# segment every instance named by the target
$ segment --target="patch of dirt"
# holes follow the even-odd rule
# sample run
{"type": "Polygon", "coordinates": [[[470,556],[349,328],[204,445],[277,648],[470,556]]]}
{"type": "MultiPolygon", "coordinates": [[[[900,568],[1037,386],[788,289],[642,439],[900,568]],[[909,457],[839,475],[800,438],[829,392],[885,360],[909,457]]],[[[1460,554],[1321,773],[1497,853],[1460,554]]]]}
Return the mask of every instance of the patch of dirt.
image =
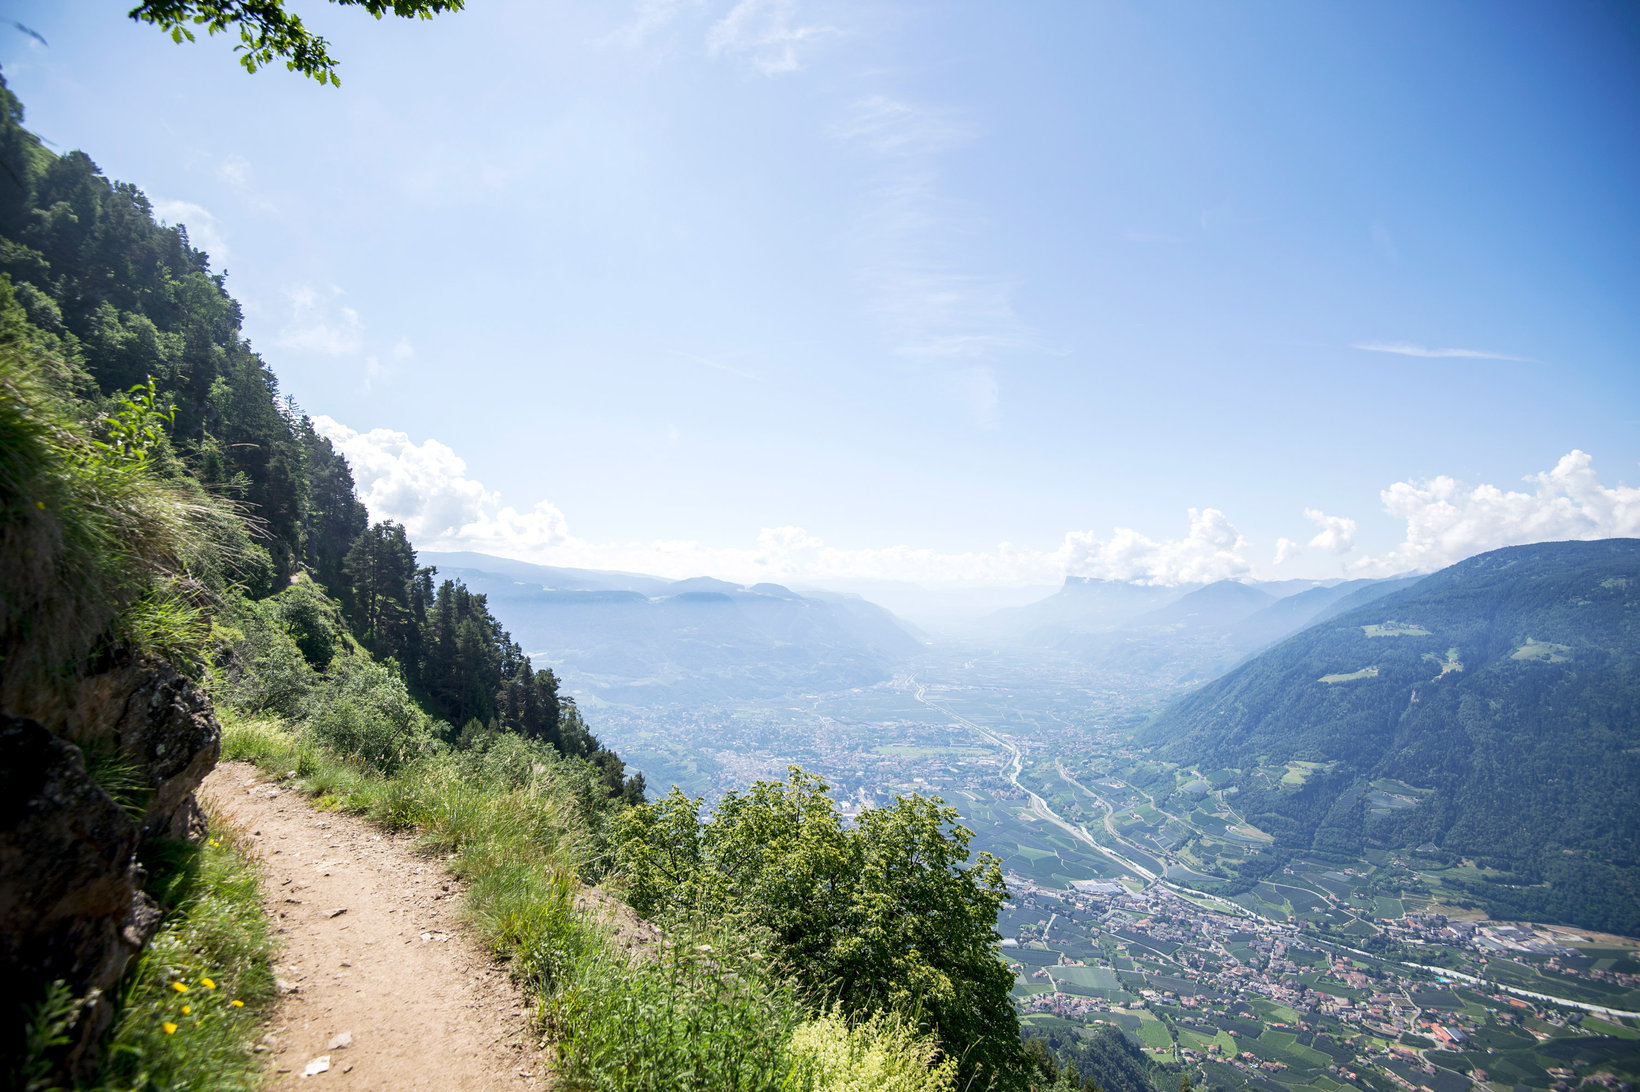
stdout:
{"type": "Polygon", "coordinates": [[[508,1092],[542,1089],[549,1083],[547,1063],[525,1002],[500,964],[463,931],[459,908],[462,889],[438,858],[416,850],[410,837],[389,834],[356,817],[315,810],[302,794],[265,781],[260,771],[246,763],[226,762],[210,773],[200,793],[219,817],[246,832],[265,865],[264,904],[283,945],[276,969],[283,997],[263,1045],[268,1049],[274,1090],[460,1090],[508,1092]],[[308,1078],[302,1076],[325,1058],[329,1068],[308,1078]]]}

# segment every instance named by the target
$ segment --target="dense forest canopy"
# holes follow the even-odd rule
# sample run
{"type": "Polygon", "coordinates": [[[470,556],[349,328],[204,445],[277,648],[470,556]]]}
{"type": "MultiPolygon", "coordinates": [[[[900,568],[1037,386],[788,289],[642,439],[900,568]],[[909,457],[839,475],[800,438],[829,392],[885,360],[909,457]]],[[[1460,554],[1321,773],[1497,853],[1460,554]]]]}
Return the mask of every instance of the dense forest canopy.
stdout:
{"type": "MultiPolygon", "coordinates": [[[[277,593],[286,600],[297,576],[312,579],[338,605],[352,636],[380,659],[395,663],[403,682],[452,738],[511,732],[550,743],[563,754],[588,760],[613,797],[642,798],[642,776],[627,777],[621,760],[593,737],[550,670],[536,670],[491,612],[484,597],[419,565],[402,526],[370,523],[346,462],[290,399],[280,397],[277,379],[241,333],[241,310],[183,228],[156,224],[148,199],[133,184],[109,182],[83,152],[54,154],[23,126],[23,107],[0,80],[0,265],[20,311],[15,337],[31,340],[39,352],[60,363],[62,394],[81,403],[104,430],[133,386],[150,390],[164,414],[163,452],[154,460],[159,472],[232,506],[241,518],[218,532],[234,539],[195,563],[216,570],[202,575],[202,593],[262,600],[277,593]]],[[[324,671],[336,650],[308,597],[298,596],[295,608],[274,612],[297,636],[314,669],[324,671]]]]}

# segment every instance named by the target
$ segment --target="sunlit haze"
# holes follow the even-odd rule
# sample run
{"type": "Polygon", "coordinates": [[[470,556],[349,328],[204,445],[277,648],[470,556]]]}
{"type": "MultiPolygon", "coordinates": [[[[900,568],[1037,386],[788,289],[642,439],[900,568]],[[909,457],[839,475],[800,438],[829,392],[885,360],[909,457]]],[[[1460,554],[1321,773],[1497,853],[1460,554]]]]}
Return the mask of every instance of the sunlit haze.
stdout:
{"type": "Polygon", "coordinates": [[[341,59],[342,87],[324,88],[278,67],[247,76],[224,37],[180,47],[102,1],[12,4],[0,41],[5,78],[54,149],[86,148],[109,177],[134,183],[225,272],[253,344],[348,460],[373,516],[404,521],[418,549],[477,551],[557,565],[827,585],[1054,586],[1068,574],[1164,584],[1423,572],[1504,544],[1640,534],[1640,65],[1640,17],[1625,5],[1370,5],[886,4],[781,0],[613,3],[475,2],[434,22],[374,19],[327,3],[293,4],[341,59]]]}

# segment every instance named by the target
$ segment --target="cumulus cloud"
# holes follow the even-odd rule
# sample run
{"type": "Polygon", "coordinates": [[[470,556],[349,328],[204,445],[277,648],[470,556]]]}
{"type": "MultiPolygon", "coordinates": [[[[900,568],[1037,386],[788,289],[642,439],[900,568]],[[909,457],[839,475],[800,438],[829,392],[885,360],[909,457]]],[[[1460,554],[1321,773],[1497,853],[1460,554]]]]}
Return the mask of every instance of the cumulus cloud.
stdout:
{"type": "Polygon", "coordinates": [[[1355,343],[1352,347],[1358,350],[1432,359],[1458,358],[1463,359],[1481,359],[1528,363],[1533,362],[1528,358],[1489,351],[1463,348],[1431,348],[1408,342],[1374,342],[1355,343]]]}
{"type": "Polygon", "coordinates": [[[1552,469],[1525,477],[1532,491],[1506,491],[1488,483],[1472,487],[1446,476],[1418,482],[1398,481],[1380,493],[1386,513],[1407,523],[1404,541],[1392,552],[1357,562],[1356,569],[1369,573],[1434,570],[1487,550],[1532,542],[1640,536],[1640,488],[1603,485],[1593,467],[1590,455],[1575,449],[1561,458],[1552,469]]]}
{"type": "MultiPolygon", "coordinates": [[[[766,527],[745,545],[716,546],[685,539],[598,543],[573,535],[563,511],[545,500],[520,511],[469,474],[467,464],[446,444],[384,428],[360,432],[320,415],[314,426],[348,458],[362,499],[374,518],[401,521],[419,549],[466,549],[551,565],[636,571],[677,578],[710,575],[741,581],[845,583],[851,580],[900,581],[932,585],[1012,586],[1057,583],[1067,575],[1168,586],[1253,577],[1252,545],[1218,508],[1191,508],[1183,536],[1154,538],[1133,528],[1070,531],[1056,548],[1045,549],[1003,542],[988,550],[949,552],[906,545],[879,547],[839,547],[799,526],[766,527]]],[[[1488,549],[1537,541],[1640,535],[1640,488],[1602,484],[1585,452],[1572,451],[1550,470],[1530,476],[1531,492],[1506,492],[1490,485],[1468,486],[1446,477],[1420,482],[1398,482],[1381,492],[1386,512],[1406,523],[1405,542],[1388,553],[1359,560],[1348,568],[1361,576],[1432,570],[1488,549]]],[[[1340,555],[1353,549],[1356,521],[1307,508],[1305,515],[1320,528],[1305,547],[1293,538],[1277,538],[1273,563],[1278,567],[1309,548],[1340,555]]]]}
{"type": "Polygon", "coordinates": [[[228,258],[230,251],[221,232],[219,221],[210,211],[195,203],[177,200],[155,199],[151,203],[154,215],[163,223],[184,226],[189,235],[190,243],[197,248],[202,249],[214,259],[218,267],[228,258]]]}
{"type": "Polygon", "coordinates": [[[1321,529],[1309,542],[1308,546],[1324,549],[1336,555],[1341,555],[1353,549],[1357,525],[1355,520],[1345,517],[1330,516],[1317,509],[1306,508],[1304,514],[1306,518],[1319,525],[1321,529]]]}
{"type": "Polygon", "coordinates": [[[1131,528],[1118,528],[1108,539],[1087,531],[1070,532],[1060,552],[1067,575],[1162,585],[1205,583],[1251,575],[1252,566],[1245,553],[1247,543],[1221,510],[1190,508],[1188,532],[1184,538],[1155,540],[1131,528]]]}
{"type": "Polygon", "coordinates": [[[405,433],[384,428],[360,432],[321,415],[314,425],[350,461],[361,498],[374,518],[401,521],[419,549],[467,549],[546,564],[637,571],[672,577],[714,575],[746,582],[882,580],[929,584],[1010,585],[1057,583],[1068,573],[1156,584],[1198,583],[1250,574],[1245,540],[1219,509],[1190,509],[1188,533],[1177,539],[1155,539],[1122,527],[1105,537],[1090,531],[1070,532],[1056,549],[1040,549],[1003,542],[989,550],[954,553],[903,545],[876,548],[838,547],[798,526],[764,527],[748,545],[721,547],[690,540],[658,539],[645,542],[597,543],[573,535],[561,510],[544,501],[524,512],[502,503],[501,497],[468,474],[467,464],[448,446],[434,439],[415,442],[405,433]]]}

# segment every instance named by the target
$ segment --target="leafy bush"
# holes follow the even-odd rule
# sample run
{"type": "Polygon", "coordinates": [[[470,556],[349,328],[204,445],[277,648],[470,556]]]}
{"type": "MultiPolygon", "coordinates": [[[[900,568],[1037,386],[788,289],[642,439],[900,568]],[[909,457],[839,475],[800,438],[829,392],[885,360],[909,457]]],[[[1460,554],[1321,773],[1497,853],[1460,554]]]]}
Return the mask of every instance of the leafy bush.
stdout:
{"type": "Polygon", "coordinates": [[[758,962],[737,950],[720,931],[679,930],[669,934],[657,958],[636,960],[616,944],[600,944],[576,964],[547,1008],[552,1022],[563,1036],[566,1075],[573,1081],[598,1089],[651,1092],[681,1088],[748,1092],[786,1088],[791,1066],[785,1048],[799,1011],[792,998],[766,975],[758,962]]]}
{"type": "Polygon", "coordinates": [[[794,1062],[795,1087],[810,1092],[954,1092],[956,1063],[950,1058],[941,1059],[938,1045],[930,1036],[918,1034],[904,1019],[891,1015],[880,1015],[852,1028],[837,1010],[798,1026],[791,1035],[790,1052],[794,1062]]]}
{"type": "Polygon", "coordinates": [[[408,692],[396,671],[361,653],[334,661],[324,700],[311,720],[311,731],[317,742],[342,755],[358,759],[368,766],[389,773],[410,760],[433,753],[439,745],[432,728],[432,722],[408,692]]]}
{"type": "Polygon", "coordinates": [[[708,821],[698,819],[703,802],[676,790],[661,802],[634,807],[619,820],[615,854],[626,897],[639,913],[673,923],[697,914],[767,938],[800,995],[816,1013],[835,1003],[854,1020],[897,1011],[936,1036],[957,1062],[959,1083],[976,1087],[1014,1081],[1023,1070],[1018,1021],[1009,993],[1014,978],[994,948],[996,915],[1006,892],[997,860],[985,852],[968,864],[970,831],[957,824],[958,813],[935,798],[897,797],[893,806],[863,811],[854,827],[845,827],[823,780],[793,767],[787,782],[757,782],[745,794],[728,792],[708,821]]]}

